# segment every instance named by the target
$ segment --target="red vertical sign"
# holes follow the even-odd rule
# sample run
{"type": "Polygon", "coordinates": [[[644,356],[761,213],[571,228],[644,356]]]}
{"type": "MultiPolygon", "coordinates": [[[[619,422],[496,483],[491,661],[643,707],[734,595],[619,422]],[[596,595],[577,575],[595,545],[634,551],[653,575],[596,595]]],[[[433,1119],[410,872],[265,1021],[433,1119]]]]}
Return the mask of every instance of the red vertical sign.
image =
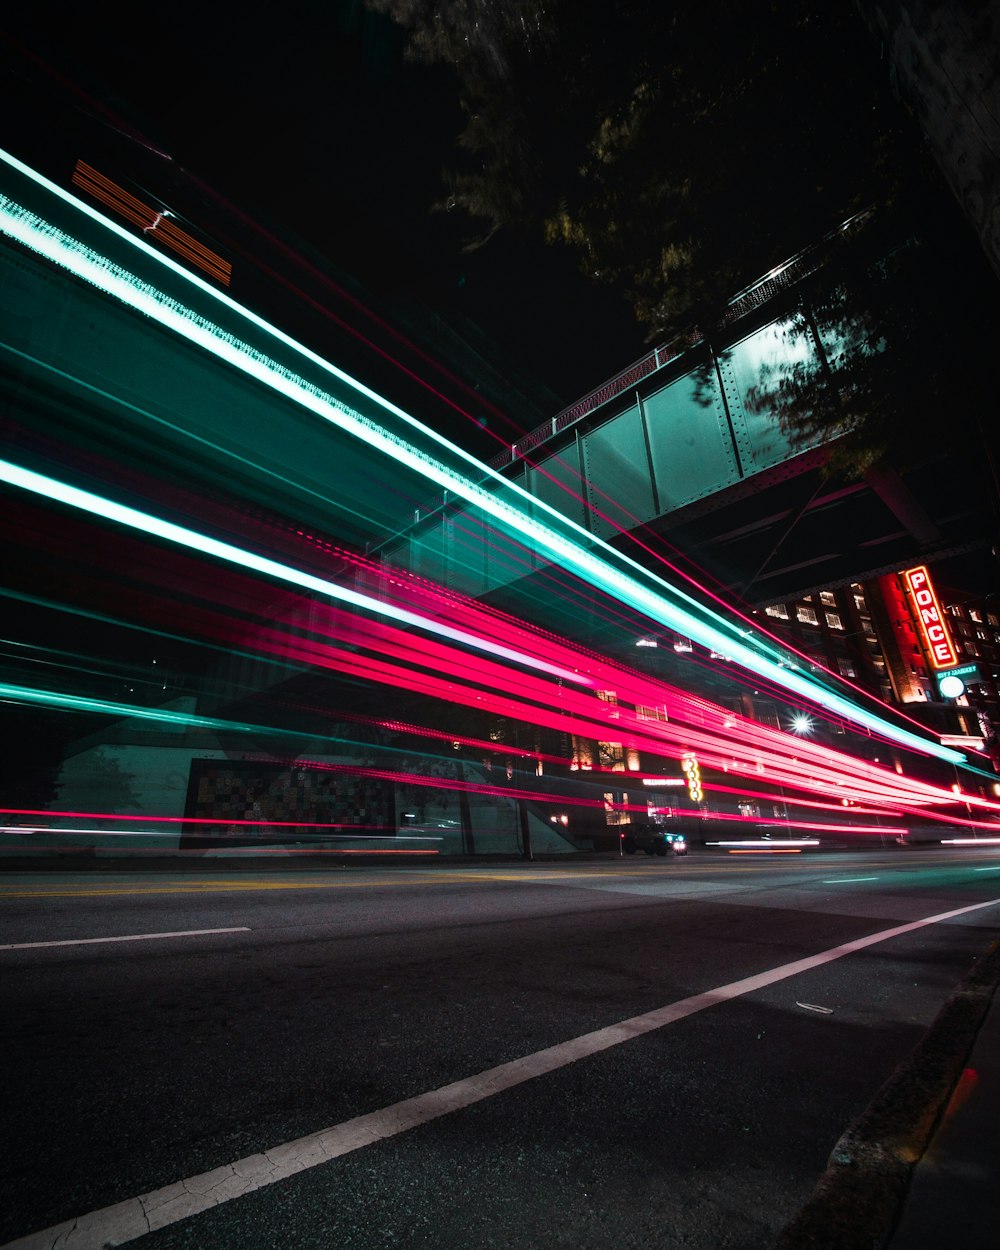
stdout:
{"type": "Polygon", "coordinates": [[[921,566],[902,573],[913,599],[917,620],[932,664],[935,669],[954,667],[958,664],[958,656],[949,632],[926,567],[921,566]]]}

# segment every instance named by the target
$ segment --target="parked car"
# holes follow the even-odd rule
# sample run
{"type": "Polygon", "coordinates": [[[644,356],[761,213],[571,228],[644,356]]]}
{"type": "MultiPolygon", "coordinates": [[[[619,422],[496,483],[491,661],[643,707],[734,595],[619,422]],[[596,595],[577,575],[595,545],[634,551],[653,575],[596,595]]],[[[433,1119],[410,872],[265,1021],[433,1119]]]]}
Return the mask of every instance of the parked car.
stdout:
{"type": "Polygon", "coordinates": [[[671,830],[645,822],[634,822],[623,831],[623,849],[628,854],[634,854],[641,849],[648,855],[666,856],[669,852],[675,855],[685,855],[687,851],[687,840],[682,832],[671,830]]]}

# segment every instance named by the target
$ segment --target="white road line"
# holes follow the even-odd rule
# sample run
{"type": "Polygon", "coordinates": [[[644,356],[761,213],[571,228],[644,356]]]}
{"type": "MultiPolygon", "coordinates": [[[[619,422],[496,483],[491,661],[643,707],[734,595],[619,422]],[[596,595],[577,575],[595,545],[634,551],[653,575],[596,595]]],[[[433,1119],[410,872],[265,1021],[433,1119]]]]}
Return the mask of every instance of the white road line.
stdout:
{"type": "Polygon", "coordinates": [[[251,931],[248,927],[232,927],[186,931],[179,931],[63,940],[9,944],[0,944],[0,950],[16,950],[121,942],[142,941],[251,931]]]}
{"type": "Polygon", "coordinates": [[[855,883],[860,882],[875,881],[879,879],[876,875],[871,877],[853,878],[843,879],[845,878],[823,880],[822,884],[827,884],[855,883]]]}
{"type": "Polygon", "coordinates": [[[891,928],[703,993],[570,1040],[337,1125],[48,1228],[5,1244],[0,1250],[103,1250],[108,1246],[118,1246],[299,1173],[461,1109],[718,1004],[743,996],[895,937],[1000,904],[998,898],[891,928]]]}

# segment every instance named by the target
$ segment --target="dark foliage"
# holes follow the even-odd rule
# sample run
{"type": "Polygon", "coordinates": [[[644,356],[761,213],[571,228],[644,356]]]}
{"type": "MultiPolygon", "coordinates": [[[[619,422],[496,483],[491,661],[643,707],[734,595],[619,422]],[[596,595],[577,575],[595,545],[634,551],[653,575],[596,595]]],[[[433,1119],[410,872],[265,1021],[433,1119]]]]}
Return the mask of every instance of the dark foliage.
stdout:
{"type": "Polygon", "coordinates": [[[734,294],[868,207],[877,225],[852,252],[817,274],[803,292],[796,329],[824,344],[819,364],[783,365],[780,376],[762,376],[759,393],[797,441],[806,446],[845,430],[829,470],[857,476],[885,455],[897,458],[931,437],[946,410],[953,429],[977,442],[985,397],[981,342],[993,320],[982,305],[971,308],[958,289],[967,259],[946,238],[963,224],[956,214],[943,226],[934,206],[949,198],[912,122],[892,93],[882,50],[855,5],[714,0],[608,4],[576,0],[366,0],[409,31],[408,54],[419,61],[450,66],[467,119],[441,206],[465,214],[482,228],[467,247],[485,247],[499,231],[570,248],[587,276],[620,290],[651,340],[718,326],[734,294]]]}
{"type": "Polygon", "coordinates": [[[466,213],[483,228],[468,246],[482,246],[499,230],[514,231],[572,248],[585,272],[622,290],[652,338],[711,321],[732,293],[866,204],[893,199],[908,147],[905,118],[892,98],[877,46],[852,5],[682,0],[667,4],[625,3],[611,7],[586,0],[444,0],[367,0],[371,8],[388,13],[409,31],[410,56],[451,66],[467,118],[443,205],[466,213]]]}

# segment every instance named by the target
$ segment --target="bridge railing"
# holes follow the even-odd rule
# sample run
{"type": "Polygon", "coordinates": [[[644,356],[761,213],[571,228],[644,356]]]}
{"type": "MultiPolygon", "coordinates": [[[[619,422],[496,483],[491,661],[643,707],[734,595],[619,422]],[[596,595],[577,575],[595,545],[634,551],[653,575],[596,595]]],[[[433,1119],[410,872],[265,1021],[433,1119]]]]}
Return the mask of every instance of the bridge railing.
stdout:
{"type": "Polygon", "coordinates": [[[514,462],[521,456],[537,447],[632,387],[642,379],[676,359],[701,339],[700,333],[679,336],[665,344],[661,344],[589,393],[562,410],[549,420],[519,439],[517,443],[487,461],[490,468],[500,469],[514,462]]]}
{"type": "MultiPolygon", "coordinates": [[[[703,339],[701,332],[695,330],[679,335],[655,348],[527,434],[486,462],[492,470],[503,469],[637,384],[641,380],[675,360],[703,339]]],[[[855,214],[816,243],[789,259],[733,297],[720,321],[720,327],[731,324],[816,270],[826,261],[831,243],[842,241],[872,217],[873,209],[867,208],[855,214]]]]}

